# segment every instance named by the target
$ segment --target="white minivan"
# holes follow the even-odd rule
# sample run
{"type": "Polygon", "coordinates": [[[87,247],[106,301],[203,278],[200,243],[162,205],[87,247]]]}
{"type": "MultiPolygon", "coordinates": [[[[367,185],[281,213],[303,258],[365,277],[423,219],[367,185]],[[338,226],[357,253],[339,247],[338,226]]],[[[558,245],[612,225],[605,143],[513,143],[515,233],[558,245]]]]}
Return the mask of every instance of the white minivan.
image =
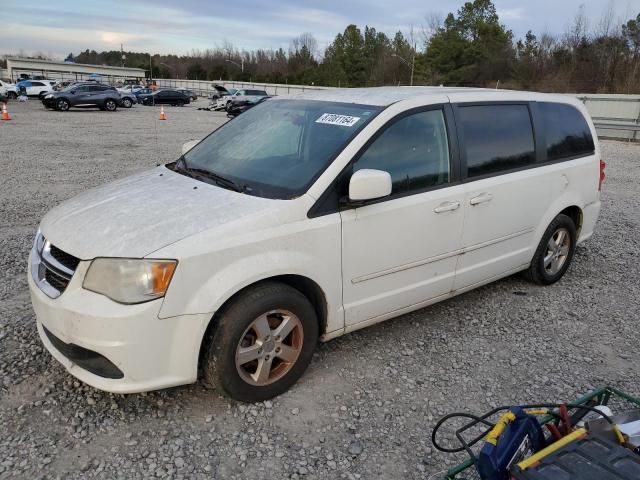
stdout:
{"type": "Polygon", "coordinates": [[[43,218],[29,258],[29,284],[40,337],[49,351],[76,377],[98,389],[122,393],[148,391],[197,381],[199,369],[207,381],[240,401],[262,401],[286,391],[306,370],[316,344],[442,300],[523,270],[537,284],[552,284],[564,276],[578,243],[591,237],[599,212],[604,168],[592,123],[583,105],[573,97],[523,92],[459,88],[398,87],[315,91],[266,101],[217,129],[176,161],[88,191],[57,206],[43,218]]]}

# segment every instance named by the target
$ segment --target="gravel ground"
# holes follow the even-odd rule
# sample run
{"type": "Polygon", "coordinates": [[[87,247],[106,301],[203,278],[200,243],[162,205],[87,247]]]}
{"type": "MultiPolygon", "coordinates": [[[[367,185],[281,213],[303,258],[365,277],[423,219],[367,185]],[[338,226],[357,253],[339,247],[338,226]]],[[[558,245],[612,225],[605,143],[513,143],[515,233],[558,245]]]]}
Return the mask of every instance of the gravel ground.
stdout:
{"type": "Polygon", "coordinates": [[[307,373],[288,393],[272,401],[253,405],[239,404],[197,384],[147,394],[117,395],[100,392],[73,379],[40,345],[26,283],[26,260],[39,219],[54,205],[88,188],[176,158],[182,142],[201,137],[223,121],[224,115],[196,110],[204,101],[182,108],[167,108],[167,122],[157,122],[158,108],[141,107],[109,113],[95,111],[49,112],[35,100],[25,104],[10,103],[11,122],[0,122],[0,281],[0,478],[192,478],[427,479],[460,459],[436,452],[430,441],[431,428],[440,415],[463,409],[479,413],[499,404],[569,400],[599,385],[610,384],[639,394],[640,336],[640,146],[603,141],[603,157],[608,163],[601,218],[594,238],[578,249],[572,266],[562,282],[550,287],[537,287],[513,276],[450,300],[321,345],[307,373]]]}

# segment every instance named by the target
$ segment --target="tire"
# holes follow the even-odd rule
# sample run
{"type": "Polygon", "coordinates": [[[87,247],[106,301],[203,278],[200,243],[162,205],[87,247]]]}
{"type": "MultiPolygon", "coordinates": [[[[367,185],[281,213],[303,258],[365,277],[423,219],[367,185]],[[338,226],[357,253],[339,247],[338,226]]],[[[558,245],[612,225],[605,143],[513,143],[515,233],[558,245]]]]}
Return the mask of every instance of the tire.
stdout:
{"type": "Polygon", "coordinates": [[[127,108],[127,109],[132,107],[133,105],[133,103],[131,99],[129,98],[126,98],[122,99],[122,107],[127,108]]]}
{"type": "Polygon", "coordinates": [[[318,338],[318,320],[313,306],[301,292],[287,285],[276,282],[265,282],[249,288],[222,311],[213,336],[205,339],[204,376],[207,383],[214,386],[236,400],[244,402],[256,402],[272,398],[285,392],[299,379],[310,363],[318,338]],[[293,328],[282,338],[278,338],[277,331],[283,326],[293,328]]]}
{"type": "Polygon", "coordinates": [[[569,267],[575,252],[577,240],[576,226],[571,218],[563,214],[559,214],[551,223],[546,230],[535,253],[530,266],[525,275],[529,280],[540,285],[550,285],[560,280],[569,267]]]}
{"type": "Polygon", "coordinates": [[[64,112],[69,110],[70,106],[70,102],[66,99],[62,98],[56,100],[55,107],[56,110],[64,112]]]}
{"type": "Polygon", "coordinates": [[[117,108],[117,103],[112,99],[106,99],[103,106],[106,111],[112,112],[116,110],[117,108]]]}

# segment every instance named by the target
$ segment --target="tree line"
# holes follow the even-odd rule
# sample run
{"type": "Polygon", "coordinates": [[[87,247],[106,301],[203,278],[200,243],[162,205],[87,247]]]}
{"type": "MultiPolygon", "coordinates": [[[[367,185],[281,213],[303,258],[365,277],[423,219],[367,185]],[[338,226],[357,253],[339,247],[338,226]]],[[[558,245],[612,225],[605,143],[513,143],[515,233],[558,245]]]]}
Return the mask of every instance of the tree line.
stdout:
{"type": "MultiPolygon", "coordinates": [[[[615,21],[611,8],[594,28],[590,27],[582,6],[563,35],[537,34],[530,31],[521,39],[515,39],[512,31],[502,24],[492,0],[474,0],[465,3],[457,12],[449,13],[443,20],[433,15],[427,18],[425,25],[406,34],[399,31],[392,37],[367,25],[364,29],[349,24],[322,53],[313,34],[305,33],[292,40],[288,49],[240,50],[228,43],[216,48],[192,51],[189,55],[153,55],[137,52],[126,52],[125,65],[153,71],[153,78],[182,78],[202,80],[227,80],[351,87],[408,84],[412,81],[417,85],[485,86],[560,92],[603,93],[640,93],[640,14],[624,22],[615,21]]],[[[68,60],[90,64],[121,65],[121,51],[85,51],[75,55],[69,54],[68,60]]]]}

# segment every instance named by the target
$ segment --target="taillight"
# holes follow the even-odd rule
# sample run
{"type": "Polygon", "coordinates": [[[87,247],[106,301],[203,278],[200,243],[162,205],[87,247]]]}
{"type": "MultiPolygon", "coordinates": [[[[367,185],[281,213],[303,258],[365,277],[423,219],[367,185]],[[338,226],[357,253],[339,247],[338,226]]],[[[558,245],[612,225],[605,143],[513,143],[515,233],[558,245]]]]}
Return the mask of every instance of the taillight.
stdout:
{"type": "Polygon", "coordinates": [[[598,190],[601,190],[602,184],[604,183],[606,176],[605,171],[606,163],[602,160],[600,160],[600,166],[599,181],[599,185],[598,190]]]}

